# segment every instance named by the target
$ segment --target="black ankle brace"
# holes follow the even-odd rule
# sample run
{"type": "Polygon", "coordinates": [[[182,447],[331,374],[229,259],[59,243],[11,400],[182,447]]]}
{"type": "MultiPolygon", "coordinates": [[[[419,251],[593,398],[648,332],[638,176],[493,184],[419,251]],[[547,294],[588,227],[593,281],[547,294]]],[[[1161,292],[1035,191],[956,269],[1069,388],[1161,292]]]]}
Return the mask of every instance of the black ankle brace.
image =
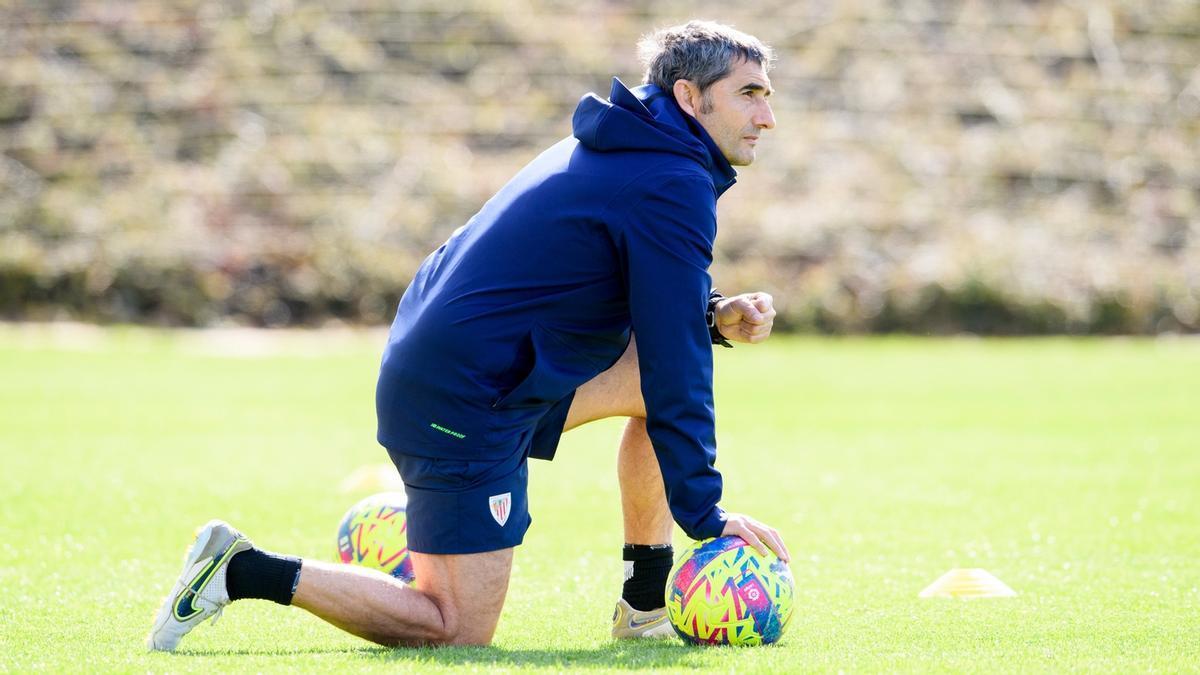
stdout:
{"type": "Polygon", "coordinates": [[[626,544],[623,549],[623,559],[625,563],[625,578],[622,597],[635,610],[644,611],[662,608],[665,603],[665,591],[667,579],[673,563],[673,548],[670,544],[652,545],[626,544]]]}

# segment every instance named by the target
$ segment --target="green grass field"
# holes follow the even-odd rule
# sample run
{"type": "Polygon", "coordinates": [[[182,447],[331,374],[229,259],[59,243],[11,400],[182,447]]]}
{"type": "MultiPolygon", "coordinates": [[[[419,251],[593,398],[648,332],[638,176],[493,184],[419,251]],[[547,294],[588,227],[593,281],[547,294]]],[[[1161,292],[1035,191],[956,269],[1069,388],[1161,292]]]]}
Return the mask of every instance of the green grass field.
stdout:
{"type": "Polygon", "coordinates": [[[1200,343],[1195,340],[774,339],[766,345],[717,351],[719,442],[727,508],[752,514],[780,528],[793,554],[798,609],[781,643],[767,648],[699,649],[679,643],[614,644],[608,637],[610,615],[621,581],[619,512],[614,467],[618,422],[610,421],[567,434],[554,463],[534,463],[531,491],[534,524],[518,553],[509,599],[492,649],[387,650],[346,635],[297,609],[250,600],[231,606],[218,624],[199,627],[174,655],[145,653],[142,644],[155,608],[172,583],[194,528],[213,516],[227,518],[264,547],[326,560],[335,559],[334,530],[344,510],[364,492],[341,493],[338,483],[358,467],[387,461],[374,436],[373,388],[381,337],[378,333],[257,336],[231,341],[207,334],[137,330],[69,331],[0,326],[0,670],[101,671],[629,670],[722,671],[1197,671],[1200,659],[1200,343]],[[919,590],[953,567],[984,567],[1017,591],[1017,598],[966,601],[917,599],[919,590]]]}

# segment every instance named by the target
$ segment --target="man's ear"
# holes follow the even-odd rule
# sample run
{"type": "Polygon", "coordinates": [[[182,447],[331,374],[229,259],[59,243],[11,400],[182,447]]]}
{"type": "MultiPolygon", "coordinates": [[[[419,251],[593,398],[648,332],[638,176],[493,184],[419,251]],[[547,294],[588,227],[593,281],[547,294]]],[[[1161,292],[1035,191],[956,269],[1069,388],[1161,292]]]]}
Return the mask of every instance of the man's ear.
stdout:
{"type": "Polygon", "coordinates": [[[700,107],[701,97],[699,89],[693,82],[683,79],[675,80],[673,87],[673,94],[676,101],[683,110],[696,119],[697,111],[700,107]]]}

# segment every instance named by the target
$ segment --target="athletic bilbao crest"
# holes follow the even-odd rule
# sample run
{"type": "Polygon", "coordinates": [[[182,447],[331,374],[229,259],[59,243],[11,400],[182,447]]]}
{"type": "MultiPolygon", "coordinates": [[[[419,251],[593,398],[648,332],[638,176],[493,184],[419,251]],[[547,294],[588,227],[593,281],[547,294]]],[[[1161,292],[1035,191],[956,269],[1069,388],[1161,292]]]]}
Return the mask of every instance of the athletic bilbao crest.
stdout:
{"type": "Polygon", "coordinates": [[[502,494],[489,497],[489,504],[492,516],[500,526],[504,526],[509,517],[511,504],[511,493],[504,493],[502,494]]]}

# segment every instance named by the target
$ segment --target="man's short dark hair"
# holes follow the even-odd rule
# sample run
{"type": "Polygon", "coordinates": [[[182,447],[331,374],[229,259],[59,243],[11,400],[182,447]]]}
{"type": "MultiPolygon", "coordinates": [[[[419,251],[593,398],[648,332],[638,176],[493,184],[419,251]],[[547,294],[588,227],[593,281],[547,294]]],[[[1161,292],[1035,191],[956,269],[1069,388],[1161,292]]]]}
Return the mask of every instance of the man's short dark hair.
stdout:
{"type": "Polygon", "coordinates": [[[710,21],[693,20],[687,23],[658,30],[643,37],[638,46],[639,55],[646,70],[643,82],[656,85],[669,93],[678,79],[691,80],[703,94],[711,85],[729,74],[739,60],[756,61],[768,71],[775,60],[773,50],[758,39],[729,26],[710,21]]]}

